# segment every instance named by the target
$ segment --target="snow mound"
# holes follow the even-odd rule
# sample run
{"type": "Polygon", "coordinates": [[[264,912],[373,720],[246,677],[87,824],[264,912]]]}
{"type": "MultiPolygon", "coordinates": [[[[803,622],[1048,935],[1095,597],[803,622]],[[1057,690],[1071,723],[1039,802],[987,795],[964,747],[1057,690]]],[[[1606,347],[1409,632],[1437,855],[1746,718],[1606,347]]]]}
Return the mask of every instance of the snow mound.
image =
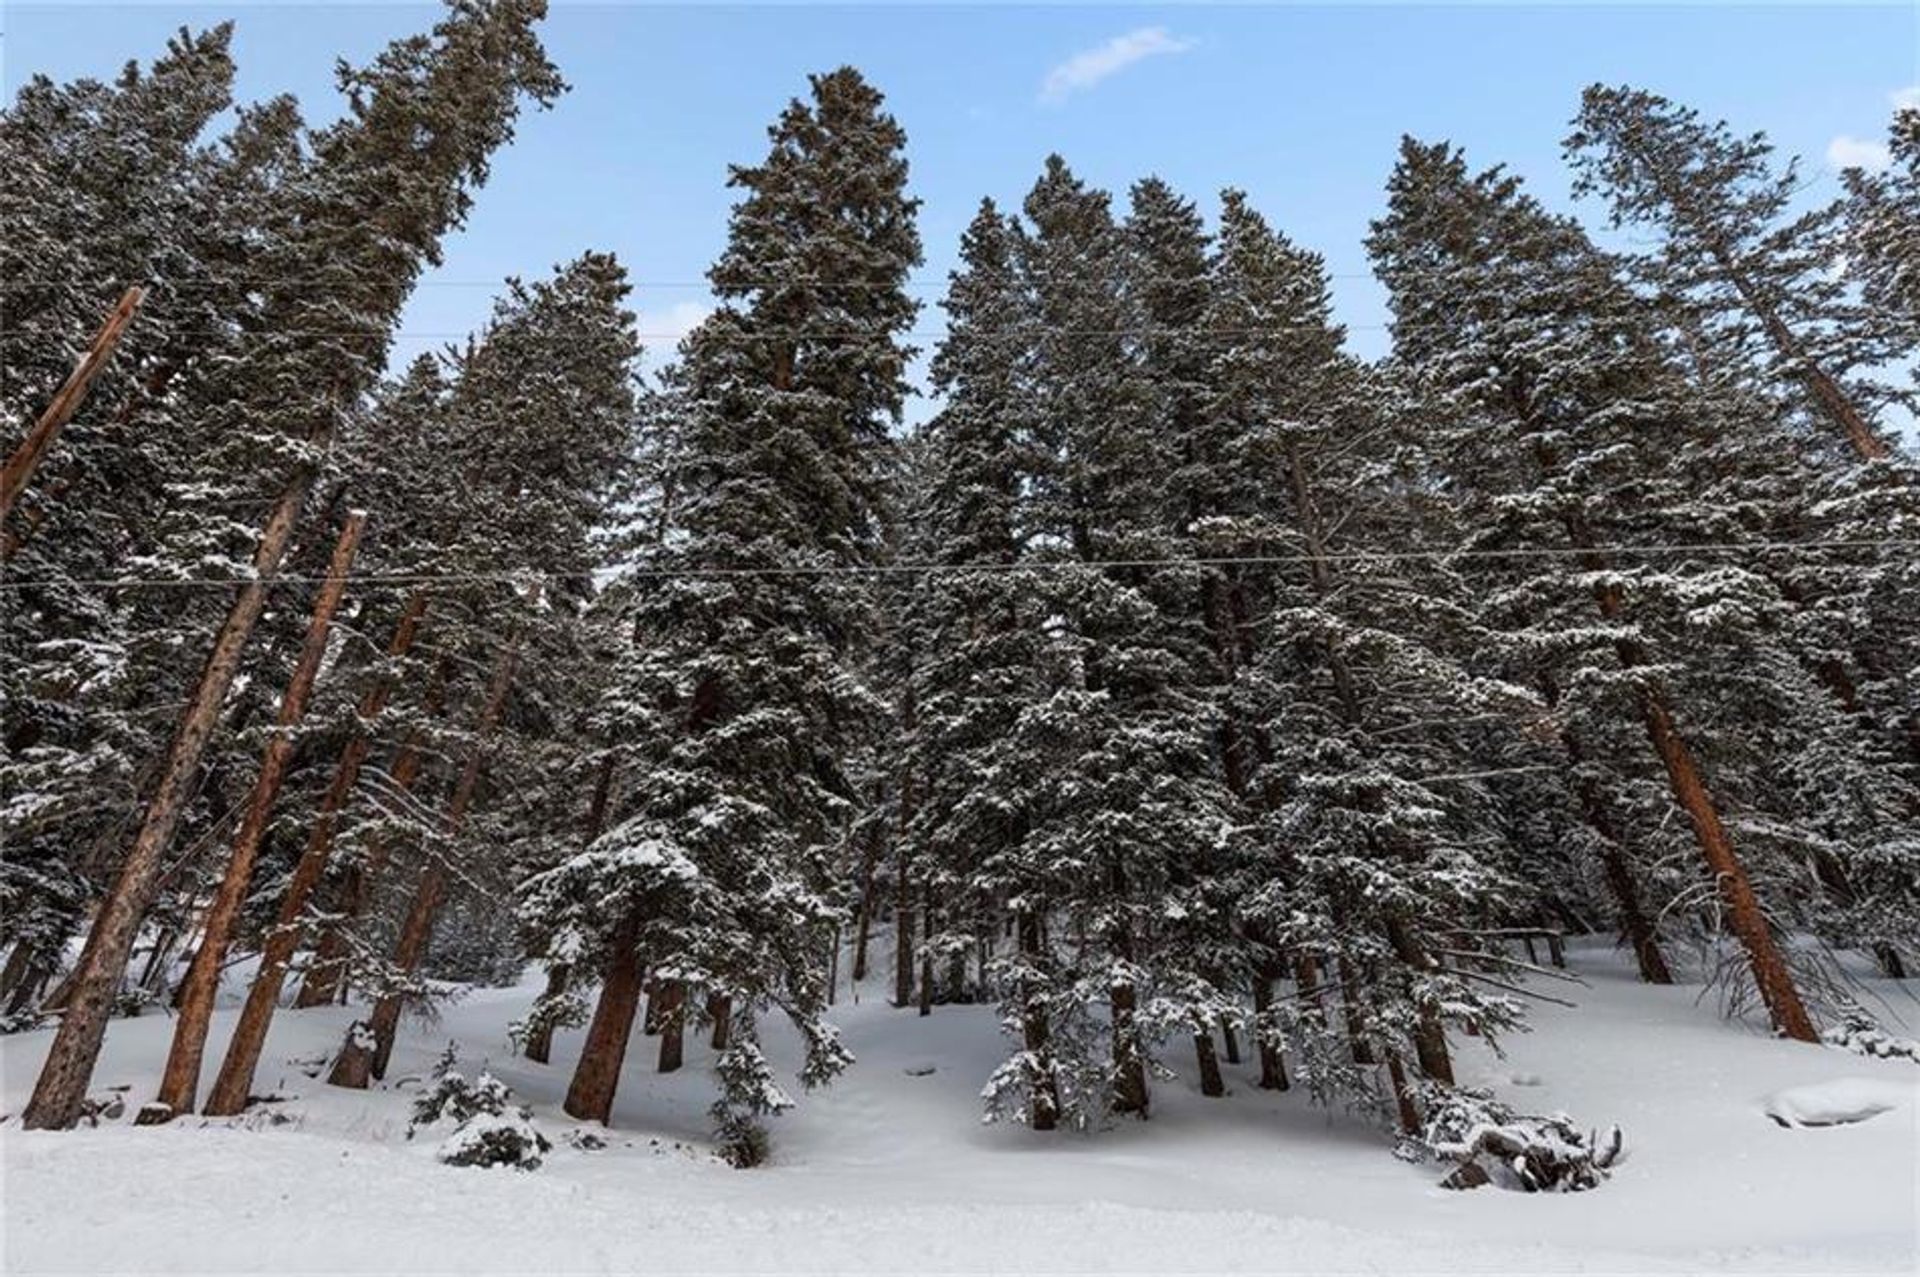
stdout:
{"type": "Polygon", "coordinates": [[[1789,1128],[1825,1127],[1860,1123],[1912,1102],[1915,1087],[1880,1079],[1841,1078],[1830,1081],[1789,1088],[1772,1094],[1764,1102],[1765,1113],[1781,1126],[1789,1128]]]}

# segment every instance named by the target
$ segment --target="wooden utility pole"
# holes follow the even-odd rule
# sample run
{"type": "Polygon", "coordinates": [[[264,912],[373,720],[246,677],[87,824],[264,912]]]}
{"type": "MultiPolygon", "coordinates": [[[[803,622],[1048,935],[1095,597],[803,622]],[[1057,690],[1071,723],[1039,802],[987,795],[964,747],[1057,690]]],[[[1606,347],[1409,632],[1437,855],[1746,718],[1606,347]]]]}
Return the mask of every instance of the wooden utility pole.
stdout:
{"type": "MultiPolygon", "coordinates": [[[[148,808],[118,876],[101,905],[71,985],[72,993],[21,1124],[28,1129],[64,1129],[78,1119],[114,1000],[140,923],[160,876],[162,860],[190,788],[270,586],[291,543],[297,519],[314,477],[313,467],[302,464],[288,482],[269,515],[252,561],[251,570],[223,623],[169,749],[148,808]]],[[[309,442],[323,442],[324,431],[309,442]]]]}
{"type": "Polygon", "coordinates": [[[179,994],[179,1014],[158,1095],[158,1107],[142,1111],[143,1120],[160,1121],[192,1111],[220,973],[233,928],[250,883],[257,854],[295,748],[293,730],[302,721],[330,636],[332,619],[343,595],[365,522],[365,514],[356,510],[347,517],[320,589],[300,653],[282,703],[224,875],[205,918],[203,936],[179,994]]]}
{"type": "Polygon", "coordinates": [[[86,397],[95,379],[105,367],[146,293],[142,285],[129,286],[106,319],[92,343],[54,397],[0,471],[0,521],[9,515],[61,430],[65,427],[86,397]]]}
{"type": "MultiPolygon", "coordinates": [[[[344,746],[333,777],[286,892],[220,1070],[202,1111],[211,1116],[231,1116],[244,1110],[289,963],[301,940],[301,920],[307,901],[325,871],[339,814],[352,792],[360,770],[373,745],[367,728],[382,713],[392,692],[392,678],[383,675],[364,696],[356,714],[362,729],[344,746]]],[[[417,592],[407,601],[386,653],[390,661],[403,656],[413,644],[427,604],[426,594],[417,592]]]]}

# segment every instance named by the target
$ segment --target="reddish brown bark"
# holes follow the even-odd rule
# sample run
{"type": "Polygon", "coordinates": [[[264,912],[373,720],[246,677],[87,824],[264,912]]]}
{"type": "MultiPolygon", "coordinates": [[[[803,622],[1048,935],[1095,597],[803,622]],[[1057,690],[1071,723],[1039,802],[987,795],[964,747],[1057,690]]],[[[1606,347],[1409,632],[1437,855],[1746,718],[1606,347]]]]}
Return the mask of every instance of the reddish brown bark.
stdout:
{"type": "Polygon", "coordinates": [[[605,962],[602,988],[562,1110],[581,1121],[609,1122],[612,1104],[639,1003],[643,978],[643,964],[636,947],[639,931],[638,918],[630,915],[617,929],[605,962]]]}
{"type": "Polygon", "coordinates": [[[100,906],[50,1050],[21,1123],[28,1129],[62,1129],[77,1121],[119,983],[126,967],[138,927],[160,877],[163,857],[238,668],[241,655],[262,610],[269,585],[280,569],[312,479],[312,471],[303,465],[283,489],[264,526],[254,554],[249,579],[241,586],[219,631],[172,742],[142,822],[112,888],[100,906]]]}
{"type": "Polygon", "coordinates": [[[106,366],[125,329],[144,298],[145,290],[138,285],[128,288],[108,316],[89,347],[21,443],[0,468],[0,521],[9,515],[61,431],[81,405],[96,378],[106,366]]]}
{"type": "Polygon", "coordinates": [[[1776,1029],[1785,1036],[1808,1043],[1820,1040],[1731,840],[1724,827],[1688,745],[1676,729],[1662,697],[1650,686],[1642,696],[1647,732],[1668,773],[1675,796],[1693,824],[1699,846],[1728,907],[1732,929],[1746,950],[1754,980],[1776,1029]]]}
{"type": "MultiPolygon", "coordinates": [[[[260,966],[249,992],[218,1074],[202,1111],[209,1115],[226,1116],[242,1112],[248,1100],[253,1079],[290,962],[301,940],[301,920],[308,900],[321,879],[330,856],[338,817],[356,783],[361,768],[372,747],[372,739],[363,728],[343,749],[276,918],[276,925],[264,944],[260,966]]],[[[411,649],[426,608],[426,595],[417,592],[406,603],[388,648],[389,659],[397,659],[411,649]]],[[[384,709],[392,692],[390,681],[382,677],[364,696],[357,710],[361,724],[370,724],[384,709]]]]}
{"type": "MultiPolygon", "coordinates": [[[[330,637],[332,619],[343,595],[366,517],[354,511],[342,528],[286,691],[221,882],[204,919],[202,940],[178,993],[179,1012],[157,1099],[170,1115],[192,1112],[219,979],[235,923],[252,878],[255,861],[294,750],[293,729],[301,722],[330,637]]],[[[159,1112],[149,1107],[143,1114],[159,1112]]]]}

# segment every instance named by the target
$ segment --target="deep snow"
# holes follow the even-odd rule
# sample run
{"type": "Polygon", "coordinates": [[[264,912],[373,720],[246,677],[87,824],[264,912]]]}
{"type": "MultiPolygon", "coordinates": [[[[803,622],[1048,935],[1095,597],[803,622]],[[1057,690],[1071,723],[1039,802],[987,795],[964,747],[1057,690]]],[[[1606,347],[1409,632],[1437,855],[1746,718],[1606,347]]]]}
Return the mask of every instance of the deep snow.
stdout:
{"type": "MultiPolygon", "coordinates": [[[[885,1005],[876,979],[836,1014],[859,1063],[775,1124],[773,1164],[747,1173],[718,1164],[707,1145],[707,1051],[689,1040],[687,1069],[666,1078],[652,1072],[654,1040],[635,1035],[607,1149],[582,1152],[563,1139],[577,1125],[558,1112],[580,1035],[560,1035],[551,1067],[515,1057],[504,1034],[538,986],[473,991],[428,1023],[408,1023],[383,1090],[342,1093],[304,1074],[336,1046],[349,1013],[331,1008],[279,1015],[256,1086],[291,1098],[241,1122],[132,1128],[130,1115],[151,1095],[171,1026],[162,1014],[113,1023],[93,1091],[128,1085],[126,1118],[74,1133],[31,1133],[0,1124],[0,1210],[6,1271],[352,1272],[797,1271],[1802,1271],[1920,1271],[1920,1067],[1783,1042],[1722,1018],[1697,988],[1645,988],[1605,949],[1573,949],[1579,1010],[1537,1006],[1534,1032],[1509,1038],[1504,1061],[1467,1039],[1459,1043],[1464,1077],[1526,1111],[1566,1110],[1582,1123],[1623,1126],[1628,1155],[1600,1191],[1557,1197],[1439,1191],[1441,1169],[1394,1160],[1383,1135],[1354,1119],[1254,1088],[1252,1065],[1230,1066],[1227,1099],[1199,1097],[1186,1055],[1167,1053],[1186,1076],[1157,1084],[1153,1119],[1079,1136],[980,1124],[978,1090],[1005,1048],[989,1010],[941,1007],[927,1020],[885,1005]],[[405,1140],[410,1097],[451,1038],[469,1077],[484,1064],[529,1104],[556,1147],[541,1171],[467,1170],[437,1164],[433,1139],[405,1140]],[[1784,1128],[1767,1111],[1790,1103],[1798,1114],[1865,1095],[1884,1110],[1858,1124],[1784,1128]]],[[[9,1114],[24,1103],[50,1036],[44,1031],[0,1039],[0,1093],[9,1114]]],[[[1920,1008],[1898,985],[1875,986],[1913,1024],[1920,1008]]],[[[215,1022],[209,1078],[230,1025],[230,1010],[215,1022]]]]}

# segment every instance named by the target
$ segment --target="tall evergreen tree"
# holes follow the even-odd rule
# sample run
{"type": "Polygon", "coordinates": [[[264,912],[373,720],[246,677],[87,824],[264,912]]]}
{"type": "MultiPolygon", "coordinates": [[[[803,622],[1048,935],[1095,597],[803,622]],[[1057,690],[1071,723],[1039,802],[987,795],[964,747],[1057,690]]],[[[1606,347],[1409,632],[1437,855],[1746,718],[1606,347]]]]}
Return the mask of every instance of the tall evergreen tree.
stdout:
{"type": "Polygon", "coordinates": [[[1830,438],[1837,435],[1862,459],[1888,455],[1882,408],[1888,389],[1862,376],[1905,354],[1904,335],[1860,312],[1843,276],[1830,268],[1837,205],[1796,214],[1797,160],[1778,165],[1765,135],[1738,136],[1723,122],[1707,123],[1695,111],[1643,90],[1595,85],[1588,88],[1566,150],[1577,176],[1576,191],[1606,198],[1614,225],[1643,224],[1662,234],[1657,285],[1694,303],[1709,327],[1706,338],[1726,353],[1755,361],[1764,384],[1803,403],[1830,438]]]}
{"type": "Polygon", "coordinates": [[[708,991],[727,998],[731,1026],[716,1068],[723,1093],[715,1114],[737,1157],[751,1158],[756,1118],[788,1105],[758,1047],[757,1015],[777,1006],[799,1027],[809,1047],[801,1078],[809,1085],[829,1080],[849,1059],[825,1019],[825,950],[835,922],[824,879],[825,861],[855,799],[843,761],[879,710],[854,661],[869,623],[869,587],[859,571],[877,562],[889,517],[890,435],[906,394],[904,336],[917,309],[902,287],[921,256],[900,128],[859,73],[846,68],[812,77],[810,101],[794,101],[771,128],[767,160],[731,175],[743,196],[730,215],[728,244],[709,276],[722,307],[684,341],[674,387],[685,417],[674,425],[672,530],[631,586],[630,625],[639,639],[621,662],[605,728],[618,773],[606,831],[589,850],[527,883],[524,910],[537,933],[572,936],[606,978],[566,1108],[576,1116],[607,1120],[644,967],[686,991],[677,1005],[696,1012],[708,991]]]}

